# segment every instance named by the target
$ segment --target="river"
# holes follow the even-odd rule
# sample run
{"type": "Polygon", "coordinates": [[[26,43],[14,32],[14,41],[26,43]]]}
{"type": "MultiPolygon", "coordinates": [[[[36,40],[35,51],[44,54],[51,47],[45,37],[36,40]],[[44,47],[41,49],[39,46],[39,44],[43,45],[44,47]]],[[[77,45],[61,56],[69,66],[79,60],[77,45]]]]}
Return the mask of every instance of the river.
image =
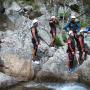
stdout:
{"type": "MultiPolygon", "coordinates": [[[[21,84],[11,87],[7,88],[7,90],[90,90],[90,88],[88,86],[78,83],[63,83],[65,84],[61,83],[63,84],[59,83],[38,83],[32,82],[29,82],[21,84]]],[[[5,88],[4,90],[6,90],[5,88]]]]}

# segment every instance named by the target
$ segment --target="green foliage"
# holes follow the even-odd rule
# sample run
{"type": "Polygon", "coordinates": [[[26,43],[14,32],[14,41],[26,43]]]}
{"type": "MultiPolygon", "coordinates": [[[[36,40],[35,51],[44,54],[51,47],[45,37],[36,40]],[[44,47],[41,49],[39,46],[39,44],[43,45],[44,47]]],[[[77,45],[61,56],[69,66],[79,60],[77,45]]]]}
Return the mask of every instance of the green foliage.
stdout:
{"type": "Polygon", "coordinates": [[[75,10],[74,11],[79,13],[80,11],[80,7],[76,4],[70,6],[71,10],[75,10]]]}
{"type": "Polygon", "coordinates": [[[62,34],[62,38],[65,43],[67,40],[67,35],[66,34],[62,34]]]}
{"type": "Polygon", "coordinates": [[[68,15],[69,17],[69,12],[62,12],[64,13],[59,13],[59,15],[57,15],[61,18],[59,19],[63,19],[63,15],[65,20],[66,18],[67,20],[68,15]]]}
{"type": "Polygon", "coordinates": [[[84,22],[80,22],[80,26],[82,27],[86,27],[90,26],[88,23],[84,22]]]}
{"type": "Polygon", "coordinates": [[[61,37],[56,36],[55,41],[55,43],[57,47],[62,46],[62,42],[60,38],[61,37]]]}

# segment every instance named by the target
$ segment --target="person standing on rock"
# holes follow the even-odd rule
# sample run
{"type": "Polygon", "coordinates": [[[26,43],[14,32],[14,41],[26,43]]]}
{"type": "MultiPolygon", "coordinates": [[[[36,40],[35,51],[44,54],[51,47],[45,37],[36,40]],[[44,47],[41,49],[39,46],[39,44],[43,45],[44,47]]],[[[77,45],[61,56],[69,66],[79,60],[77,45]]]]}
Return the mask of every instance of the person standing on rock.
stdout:
{"type": "Polygon", "coordinates": [[[32,59],[34,62],[37,56],[37,52],[38,46],[40,42],[40,41],[37,28],[38,26],[38,20],[36,19],[35,18],[32,22],[33,27],[32,25],[31,29],[32,39],[33,46],[32,55],[32,59]]]}
{"type": "Polygon", "coordinates": [[[76,43],[78,42],[77,38],[77,34],[80,30],[80,23],[78,22],[76,22],[76,17],[75,16],[71,16],[71,20],[68,22],[64,28],[66,32],[69,32],[69,30],[72,30],[74,34],[74,36],[76,43]]]}
{"type": "Polygon", "coordinates": [[[87,58],[87,55],[88,51],[86,47],[86,44],[84,42],[84,30],[82,28],[79,33],[80,33],[78,36],[78,49],[79,53],[78,64],[80,65],[83,61],[84,60],[88,59],[87,58]],[[84,57],[83,59],[83,55],[84,53],[84,57]]]}
{"type": "Polygon", "coordinates": [[[70,72],[72,71],[73,67],[73,65],[75,57],[75,53],[76,49],[75,51],[75,45],[74,34],[72,30],[70,30],[69,33],[69,38],[67,40],[68,50],[67,48],[68,58],[68,68],[70,72]]]}
{"type": "Polygon", "coordinates": [[[56,25],[59,23],[56,17],[54,16],[53,15],[49,21],[49,24],[51,29],[50,32],[52,36],[51,46],[55,46],[55,43],[56,33],[57,35],[56,30],[56,25]]]}

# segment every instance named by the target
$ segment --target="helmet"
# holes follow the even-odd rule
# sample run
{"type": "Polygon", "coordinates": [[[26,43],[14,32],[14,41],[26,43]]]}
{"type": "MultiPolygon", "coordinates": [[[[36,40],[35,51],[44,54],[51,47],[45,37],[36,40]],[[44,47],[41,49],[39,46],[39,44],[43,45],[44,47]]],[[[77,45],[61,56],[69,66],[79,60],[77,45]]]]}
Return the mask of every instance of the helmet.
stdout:
{"type": "Polygon", "coordinates": [[[73,31],[70,30],[69,33],[69,35],[73,34],[73,31]]]}
{"type": "Polygon", "coordinates": [[[55,19],[56,17],[55,16],[51,16],[51,19],[55,19]]]}
{"type": "Polygon", "coordinates": [[[35,18],[32,22],[32,24],[38,23],[38,20],[36,19],[35,18]]]}
{"type": "Polygon", "coordinates": [[[80,33],[85,31],[82,29],[81,28],[80,33]]]}
{"type": "Polygon", "coordinates": [[[72,18],[70,19],[76,18],[74,15],[70,17],[72,18]]]}

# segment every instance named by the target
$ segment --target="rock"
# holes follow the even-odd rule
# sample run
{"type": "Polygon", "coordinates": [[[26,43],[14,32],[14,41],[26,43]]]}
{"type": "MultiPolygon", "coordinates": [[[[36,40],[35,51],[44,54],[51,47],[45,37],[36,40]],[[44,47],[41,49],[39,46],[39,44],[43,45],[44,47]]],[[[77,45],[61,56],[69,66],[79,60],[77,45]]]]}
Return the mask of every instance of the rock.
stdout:
{"type": "Polygon", "coordinates": [[[45,85],[45,84],[34,82],[29,82],[23,86],[23,90],[54,90],[52,88],[45,85]]]}
{"type": "Polygon", "coordinates": [[[60,82],[61,81],[62,83],[63,80],[57,76],[55,75],[56,74],[49,71],[41,71],[43,70],[39,71],[37,75],[35,80],[41,82],[60,82]]]}
{"type": "Polygon", "coordinates": [[[3,87],[11,86],[12,85],[16,85],[14,84],[18,83],[16,79],[15,78],[4,74],[0,72],[0,88],[3,87]]]}
{"type": "Polygon", "coordinates": [[[52,47],[48,49],[48,56],[51,57],[53,56],[56,51],[56,48],[54,47],[52,47]]]}
{"type": "Polygon", "coordinates": [[[6,70],[4,67],[4,72],[9,75],[11,75],[22,80],[31,80],[34,76],[34,70],[32,66],[32,62],[30,60],[26,60],[18,57],[18,56],[11,54],[6,54],[8,55],[4,55],[2,58],[3,62],[4,62],[4,66],[8,67],[6,70]]]}
{"type": "Polygon", "coordinates": [[[28,14],[30,19],[33,19],[39,17],[43,15],[40,11],[35,10],[33,11],[31,13],[31,11],[26,14],[28,14]]]}
{"type": "Polygon", "coordinates": [[[23,8],[28,11],[32,11],[33,7],[28,5],[23,8]]]}
{"type": "Polygon", "coordinates": [[[43,64],[42,68],[38,73],[36,77],[36,80],[39,81],[53,81],[53,80],[57,81],[61,81],[65,80],[70,81],[68,80],[73,81],[77,81],[78,77],[78,75],[76,73],[72,75],[69,75],[69,73],[67,67],[67,54],[65,54],[65,51],[66,47],[64,46],[63,48],[61,47],[58,49],[57,50],[52,57],[49,58],[49,60],[47,60],[47,62],[43,64]]]}
{"type": "Polygon", "coordinates": [[[83,62],[83,63],[79,68],[78,70],[80,81],[86,83],[90,84],[90,56],[88,56],[87,60],[83,62]]]}

